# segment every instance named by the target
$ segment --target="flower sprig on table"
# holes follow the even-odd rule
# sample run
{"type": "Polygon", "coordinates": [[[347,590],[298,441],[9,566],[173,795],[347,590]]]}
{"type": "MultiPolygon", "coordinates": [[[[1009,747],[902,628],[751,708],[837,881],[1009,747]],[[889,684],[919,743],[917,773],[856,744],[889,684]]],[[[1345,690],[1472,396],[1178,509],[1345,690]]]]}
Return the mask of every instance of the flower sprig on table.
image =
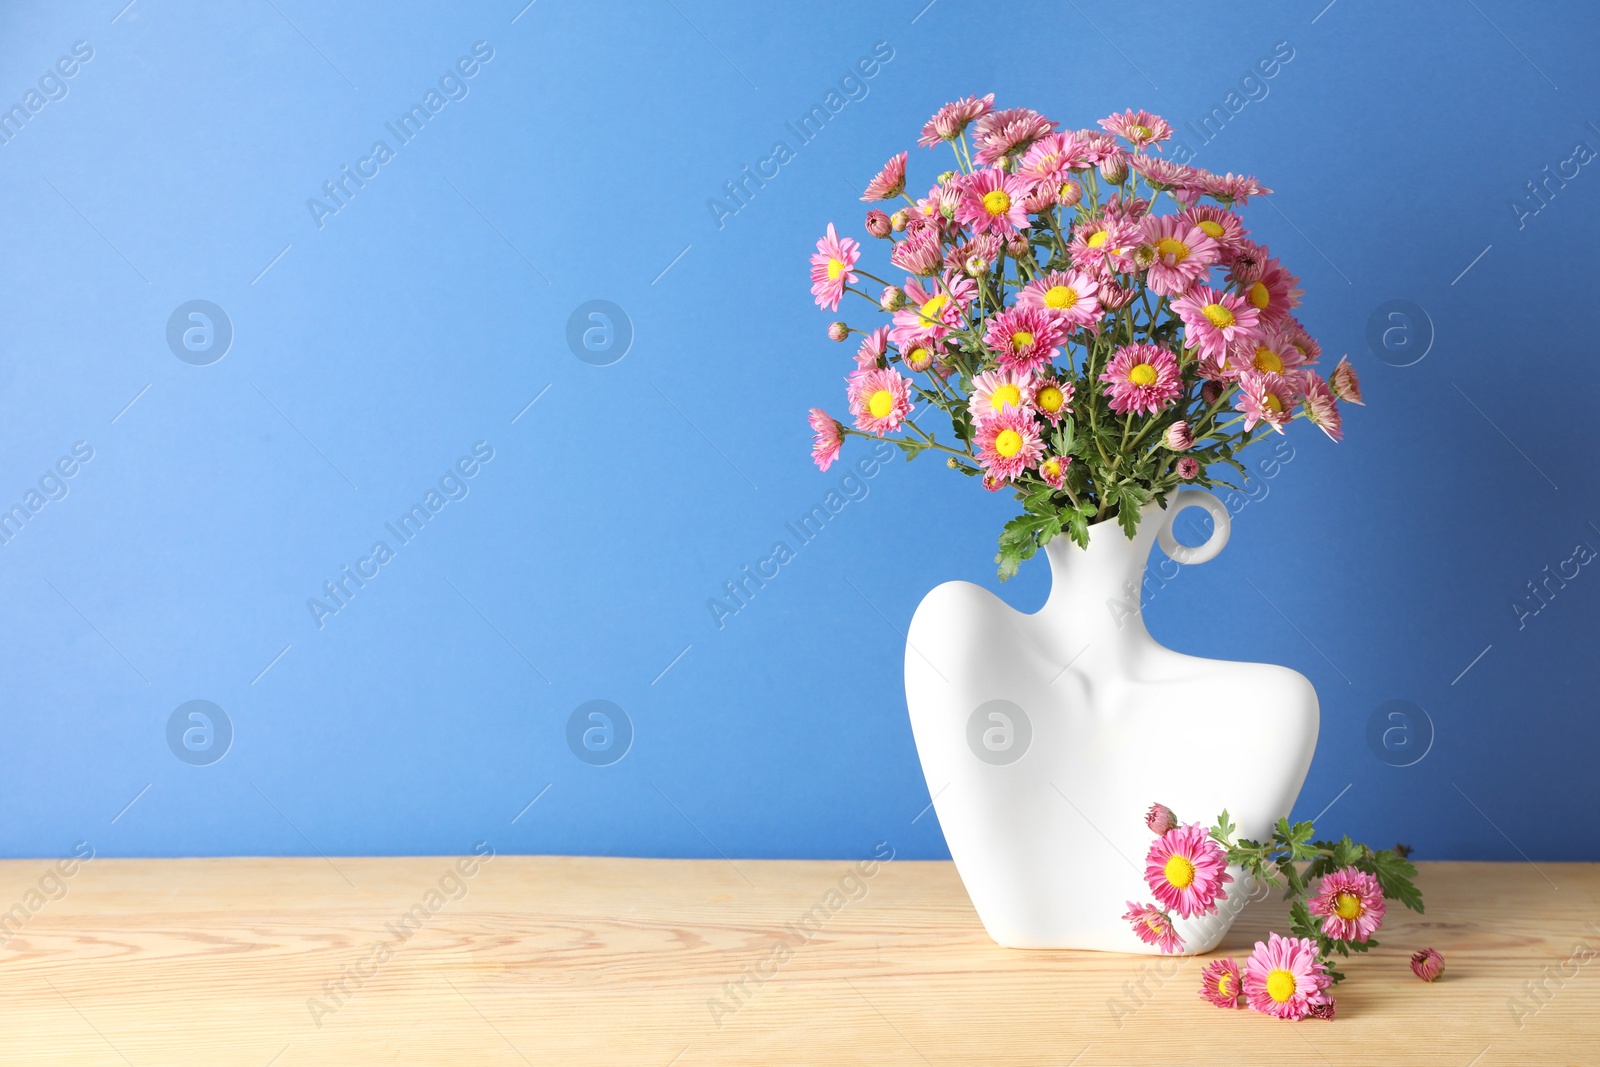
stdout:
{"type": "MultiPolygon", "coordinates": [[[[1345,978],[1332,959],[1372,950],[1390,898],[1420,913],[1424,899],[1414,883],[1416,868],[1408,861],[1409,847],[1375,850],[1345,836],[1336,841],[1315,839],[1313,823],[1279,820],[1269,840],[1242,839],[1225,809],[1212,827],[1181,823],[1165,805],[1154,804],[1146,815],[1146,824],[1157,836],[1146,856],[1145,879],[1157,901],[1141,905],[1130,901],[1124,917],[1140,939],[1170,954],[1184,947],[1172,916],[1189,919],[1217,914],[1227,894],[1225,886],[1234,881],[1228,867],[1242,868],[1247,884],[1281,890],[1288,903],[1290,937],[1271,932],[1266,942],[1258,942],[1243,968],[1233,958],[1213,961],[1202,971],[1201,997],[1221,1007],[1247,1006],[1259,1012],[1289,1019],[1332,1018],[1336,1008],[1330,989],[1345,978]]],[[[1429,981],[1443,969],[1442,957],[1430,949],[1413,956],[1412,970],[1429,981]]]]}
{"type": "Polygon", "coordinates": [[[926,123],[917,142],[928,149],[948,144],[956,162],[918,199],[907,191],[908,152],[897,153],[867,185],[862,201],[905,201],[892,215],[875,207],[866,213],[865,230],[889,244],[887,260],[905,279],[896,285],[860,266],[862,245],[830,224],[811,258],[811,290],[818,306],[835,312],[848,291],[892,318],[892,324],[861,328],[837,320],[827,332],[835,342],[862,337],[845,390],[851,427],[817,407],[810,410],[816,464],[826,471],[849,436],[887,437],[910,458],[931,450],[991,491],[1011,489],[1024,510],[1001,532],[996,560],[1003,580],[1058,534],[1087,546],[1091,524],[1115,519],[1132,538],[1143,506],[1185,485],[1231,484],[1211,473],[1214,466],[1244,469],[1236,454],[1253,441],[1302,417],[1337,441],[1343,436],[1340,402],[1363,403],[1355,371],[1344,358],[1324,377],[1316,368],[1322,350],[1293,313],[1303,297],[1298,278],[1248,232],[1236,208],[1271,192],[1250,175],[1214,174],[1160,154],[1173,129],[1159,116],[1132,110],[1098,120],[1099,129],[1070,130],[1029,108],[996,109],[993,94],[947,103],[926,123]],[[949,417],[949,435],[912,417],[920,404],[949,417]],[[862,278],[883,288],[869,294],[862,278]]]}

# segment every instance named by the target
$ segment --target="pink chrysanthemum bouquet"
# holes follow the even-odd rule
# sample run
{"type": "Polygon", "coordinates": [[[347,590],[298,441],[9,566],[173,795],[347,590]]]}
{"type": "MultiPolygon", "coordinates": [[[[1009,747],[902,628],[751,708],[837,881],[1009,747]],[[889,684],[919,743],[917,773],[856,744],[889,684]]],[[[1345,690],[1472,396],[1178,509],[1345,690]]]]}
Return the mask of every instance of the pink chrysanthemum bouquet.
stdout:
{"type": "Polygon", "coordinates": [[[850,292],[892,317],[891,325],[865,329],[835,321],[830,338],[862,337],[846,389],[850,425],[814,407],[815,463],[826,471],[850,435],[887,437],[912,458],[928,450],[946,453],[949,467],[981,479],[987,490],[1013,489],[1025,512],[1006,525],[997,559],[1002,580],[1058,533],[1087,545],[1090,525],[1113,518],[1133,537],[1142,506],[1186,484],[1228,484],[1210,473],[1216,464],[1244,470],[1236,454],[1252,441],[1303,416],[1337,441],[1343,436],[1339,401],[1362,402],[1356,373],[1343,358],[1326,379],[1316,369],[1321,349],[1292,314],[1302,295],[1297,278],[1250,236],[1235,208],[1268,191],[1252,177],[1214,174],[1157,156],[1172,130],[1161,118],[1134,110],[1099,120],[1100,130],[1060,131],[1057,123],[1027,108],[995,110],[992,95],[948,103],[923,126],[920,146],[950,145],[957,162],[918,200],[907,194],[907,152],[898,153],[868,185],[863,201],[906,200],[892,215],[875,207],[866,214],[866,232],[889,243],[888,264],[909,276],[898,286],[861,268],[862,245],[829,226],[811,259],[812,292],[819,306],[835,311],[850,292]],[[950,437],[916,421],[923,407],[939,408],[950,420],[950,437]],[[883,288],[876,296],[858,287],[864,278],[883,288]]]}

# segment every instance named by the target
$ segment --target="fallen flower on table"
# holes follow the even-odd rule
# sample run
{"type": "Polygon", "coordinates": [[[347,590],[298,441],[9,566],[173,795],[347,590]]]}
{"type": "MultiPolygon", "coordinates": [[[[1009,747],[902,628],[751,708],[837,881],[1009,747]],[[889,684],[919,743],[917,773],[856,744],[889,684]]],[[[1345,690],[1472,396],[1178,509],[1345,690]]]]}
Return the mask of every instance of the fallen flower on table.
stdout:
{"type": "MultiPolygon", "coordinates": [[[[1203,969],[1200,997],[1221,1008],[1238,1007],[1242,998],[1255,1011],[1291,1020],[1335,1018],[1336,1004],[1329,990],[1346,976],[1333,966],[1333,957],[1368,951],[1379,944],[1373,937],[1385,919],[1388,899],[1396,899],[1419,914],[1424,908],[1407,845],[1379,851],[1345,837],[1337,841],[1314,840],[1313,823],[1279,820],[1267,842],[1234,837],[1236,828],[1225,810],[1209,830],[1197,824],[1183,824],[1166,805],[1153,804],[1144,819],[1156,837],[1146,857],[1145,880],[1158,903],[1128,902],[1124,917],[1141,940],[1167,954],[1182,951],[1184,943],[1172,916],[1189,919],[1216,914],[1227,895],[1228,866],[1243,868],[1246,884],[1282,889],[1289,904],[1290,937],[1271,932],[1266,942],[1258,941],[1242,968],[1234,958],[1212,961],[1203,969]]],[[[1443,957],[1431,948],[1411,955],[1411,968],[1422,980],[1433,981],[1443,970],[1443,957]]]]}

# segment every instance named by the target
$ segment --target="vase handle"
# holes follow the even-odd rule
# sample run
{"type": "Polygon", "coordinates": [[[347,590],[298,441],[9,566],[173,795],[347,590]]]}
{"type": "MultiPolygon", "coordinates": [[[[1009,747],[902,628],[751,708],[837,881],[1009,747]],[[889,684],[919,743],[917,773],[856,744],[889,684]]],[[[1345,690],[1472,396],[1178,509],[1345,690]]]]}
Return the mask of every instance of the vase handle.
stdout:
{"type": "Polygon", "coordinates": [[[1231,531],[1231,519],[1227,508],[1215,495],[1205,490],[1196,488],[1182,490],[1171,498],[1157,536],[1160,547],[1170,558],[1181,565],[1204,563],[1216,557],[1226,545],[1231,531]],[[1214,529],[1210,538],[1201,545],[1190,546],[1179,543],[1171,532],[1176,519],[1181,512],[1191,506],[1197,506],[1206,510],[1213,519],[1214,529]]]}

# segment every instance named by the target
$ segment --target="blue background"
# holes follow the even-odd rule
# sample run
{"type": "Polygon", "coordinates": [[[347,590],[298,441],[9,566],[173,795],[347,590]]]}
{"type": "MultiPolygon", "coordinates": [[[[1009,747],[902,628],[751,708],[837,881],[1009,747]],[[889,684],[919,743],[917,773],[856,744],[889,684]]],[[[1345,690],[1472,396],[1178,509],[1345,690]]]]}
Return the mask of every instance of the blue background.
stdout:
{"type": "MultiPolygon", "coordinates": [[[[888,839],[903,858],[947,855],[912,746],[901,685],[902,630],[929,587],[959,577],[993,586],[994,537],[1011,507],[931,461],[893,461],[721,629],[707,604],[841,480],[811,467],[806,407],[840,409],[850,349],[830,344],[807,289],[806,258],[827,221],[860,234],[859,188],[892,152],[912,147],[913,188],[925,188],[948,159],[912,146],[921,123],[946,99],[989,91],[1078,127],[1125,106],[1152,108],[1190,132],[1282,41],[1294,54],[1196,155],[1200,166],[1258,174],[1277,194],[1246,209],[1249,226],[1304,279],[1303,319],[1333,359],[1350,352],[1368,393],[1338,447],[1297,423],[1291,460],[1261,477],[1222,557],[1157,589],[1147,608],[1152,633],[1183,652],[1292,665],[1318,686],[1324,726],[1298,812],[1380,845],[1403,838],[1425,859],[1600,859],[1594,774],[1600,575],[1584,566],[1533,615],[1512,607],[1582,542],[1599,551],[1592,321],[1600,173],[1592,162],[1535,201],[1525,185],[1600,139],[1595,8],[1586,4],[1303,2],[1163,12],[1068,4],[733,5],[694,0],[475,2],[444,11],[288,0],[206,3],[8,3],[0,17],[0,106],[18,102],[77,40],[94,55],[0,150],[5,213],[0,348],[0,505],[16,504],[78,440],[94,455],[0,551],[4,855],[62,854],[81,838],[110,855],[459,853],[485,838],[502,851],[690,856],[852,856],[888,839]],[[222,306],[235,333],[224,359],[202,367],[177,359],[165,335],[174,308],[197,298],[222,306]],[[198,698],[223,708],[234,734],[226,757],[205,767],[179,761],[166,738],[173,709],[198,698]],[[595,367],[568,347],[568,317],[593,298],[623,307],[635,337],[621,361],[595,367]],[[632,746],[609,767],[582,762],[566,740],[572,710],[597,698],[625,709],[632,746]],[[384,531],[481,440],[494,456],[409,545],[384,531]],[[408,145],[385,130],[481,40],[494,55],[408,145]],[[879,42],[894,55],[808,145],[786,131],[879,42]],[[396,556],[320,629],[306,603],[382,538],[396,556]],[[396,154],[320,229],[306,203],[382,138],[396,154]],[[796,157],[721,224],[708,202],[782,138],[796,157]],[[1369,743],[1368,723],[1391,700],[1419,706],[1391,749],[1369,743]],[[1369,346],[1369,320],[1396,299],[1415,305],[1388,343],[1369,346]]],[[[1041,560],[1003,591],[1031,611],[1049,584],[1041,560]]]]}

